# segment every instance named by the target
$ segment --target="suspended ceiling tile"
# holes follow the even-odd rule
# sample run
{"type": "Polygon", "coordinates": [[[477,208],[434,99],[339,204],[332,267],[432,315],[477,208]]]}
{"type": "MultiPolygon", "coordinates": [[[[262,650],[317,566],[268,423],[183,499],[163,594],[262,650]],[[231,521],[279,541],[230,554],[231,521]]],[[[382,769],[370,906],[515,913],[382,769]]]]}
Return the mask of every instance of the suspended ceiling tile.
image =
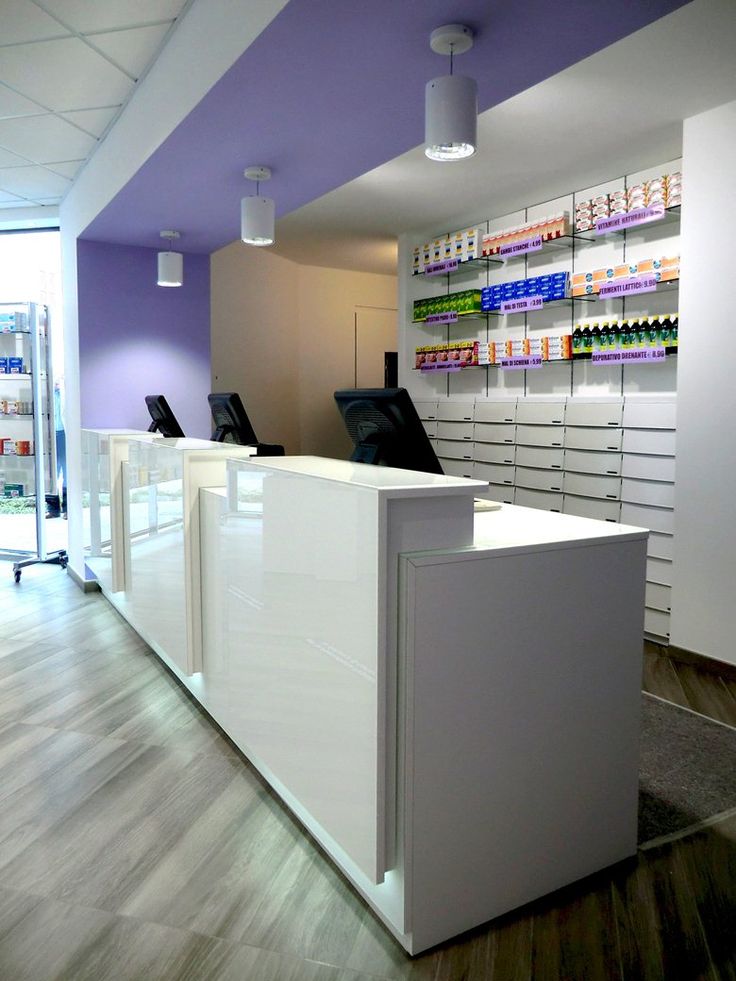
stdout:
{"type": "Polygon", "coordinates": [[[28,160],[18,155],[7,150],[0,144],[0,168],[28,165],[28,160]]]}
{"type": "Polygon", "coordinates": [[[76,110],[101,105],[109,105],[124,102],[134,84],[125,74],[76,37],[61,40],[26,44],[0,49],[0,78],[25,95],[56,111],[76,110]]]}
{"type": "Polygon", "coordinates": [[[80,110],[61,114],[63,118],[75,124],[99,139],[120,110],[121,106],[112,106],[110,107],[80,110]]]}
{"type": "Polygon", "coordinates": [[[5,45],[64,36],[70,33],[58,21],[43,10],[30,0],[2,0],[0,44],[5,45]]]}
{"type": "Polygon", "coordinates": [[[138,79],[157,53],[170,27],[168,24],[149,26],[103,34],[93,34],[88,40],[134,77],[138,79]]]}
{"type": "Polygon", "coordinates": [[[0,145],[7,150],[39,163],[44,163],[54,160],[73,160],[86,158],[90,153],[96,144],[96,140],[59,117],[49,114],[43,116],[23,117],[0,120],[0,145]]]}
{"type": "Polygon", "coordinates": [[[0,83],[0,119],[16,116],[29,115],[37,114],[44,111],[37,104],[27,99],[23,96],[13,91],[0,83]]]}
{"type": "Polygon", "coordinates": [[[90,2],[90,0],[44,0],[44,6],[55,16],[78,32],[85,33],[151,23],[162,20],[172,20],[177,17],[186,4],[186,0],[104,0],[104,2],[90,2]]]}
{"type": "Polygon", "coordinates": [[[35,204],[35,200],[23,199],[16,197],[11,198],[13,199],[3,200],[0,199],[0,209],[4,210],[14,208],[26,208],[35,204]]]}
{"type": "Polygon", "coordinates": [[[0,178],[3,190],[28,198],[51,197],[62,195],[66,192],[71,184],[69,180],[54,174],[42,167],[35,166],[2,169],[0,178]]]}
{"type": "Polygon", "coordinates": [[[50,162],[44,165],[55,173],[72,181],[85,161],[83,160],[74,160],[72,161],[50,162]]]}
{"type": "Polygon", "coordinates": [[[15,204],[26,204],[25,200],[18,198],[18,196],[11,194],[2,189],[2,179],[0,175],[0,207],[11,206],[15,204]]]}

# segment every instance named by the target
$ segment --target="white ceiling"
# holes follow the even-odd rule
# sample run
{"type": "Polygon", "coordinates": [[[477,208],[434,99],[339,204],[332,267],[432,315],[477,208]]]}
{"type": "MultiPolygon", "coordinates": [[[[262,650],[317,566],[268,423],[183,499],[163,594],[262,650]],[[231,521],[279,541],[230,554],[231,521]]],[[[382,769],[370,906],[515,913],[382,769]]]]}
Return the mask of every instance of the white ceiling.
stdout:
{"type": "Polygon", "coordinates": [[[0,0],[0,210],[58,205],[78,173],[125,105],[138,82],[158,55],[175,22],[193,0],[0,0]]]}
{"type": "Polygon", "coordinates": [[[479,116],[479,152],[467,160],[444,164],[428,161],[420,146],[277,221],[276,251],[285,257],[312,264],[393,274],[396,269],[396,235],[407,230],[428,235],[497,216],[629,173],[678,158],[682,151],[682,119],[736,99],[736,0],[694,0],[690,4],[479,116]]]}

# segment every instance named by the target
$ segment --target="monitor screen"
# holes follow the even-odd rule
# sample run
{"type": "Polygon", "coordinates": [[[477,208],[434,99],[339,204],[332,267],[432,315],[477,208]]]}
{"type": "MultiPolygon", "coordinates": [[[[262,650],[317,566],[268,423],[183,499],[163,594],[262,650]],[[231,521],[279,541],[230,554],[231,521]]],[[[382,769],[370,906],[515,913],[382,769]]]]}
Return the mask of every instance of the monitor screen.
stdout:
{"type": "Polygon", "coordinates": [[[442,474],[443,470],[407,391],[403,388],[342,390],[333,394],[355,448],[350,458],[354,461],[431,473],[442,474]]]}
{"type": "Polygon", "coordinates": [[[152,420],[148,432],[159,432],[162,436],[172,438],[181,438],[185,435],[171,409],[164,395],[149,395],[144,398],[152,420]]]}
{"type": "Polygon", "coordinates": [[[238,392],[226,392],[207,395],[215,428],[212,439],[219,442],[227,442],[242,445],[255,445],[258,441],[238,392]]]}

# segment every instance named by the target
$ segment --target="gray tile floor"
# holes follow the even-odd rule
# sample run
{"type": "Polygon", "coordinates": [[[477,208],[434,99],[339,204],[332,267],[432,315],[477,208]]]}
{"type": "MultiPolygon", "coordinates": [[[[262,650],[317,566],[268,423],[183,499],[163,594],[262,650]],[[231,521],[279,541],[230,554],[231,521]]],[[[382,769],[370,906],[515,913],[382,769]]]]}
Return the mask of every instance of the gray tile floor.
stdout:
{"type": "Polygon", "coordinates": [[[0,565],[0,981],[138,981],[193,979],[197,981],[344,981],[373,978],[451,981],[519,981],[668,977],[669,963],[690,965],[699,972],[678,977],[736,978],[736,968],[727,966],[734,945],[722,932],[733,913],[736,888],[736,820],[573,887],[411,960],[232,746],[99,594],[83,595],[59,568],[33,567],[16,587],[8,564],[0,565]]]}

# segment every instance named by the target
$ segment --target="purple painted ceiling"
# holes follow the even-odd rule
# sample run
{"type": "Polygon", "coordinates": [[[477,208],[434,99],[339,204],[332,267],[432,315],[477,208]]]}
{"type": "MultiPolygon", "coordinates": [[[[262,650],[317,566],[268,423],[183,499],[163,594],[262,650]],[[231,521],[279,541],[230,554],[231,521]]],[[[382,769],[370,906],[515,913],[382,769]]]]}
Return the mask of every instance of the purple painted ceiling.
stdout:
{"type": "MultiPolygon", "coordinates": [[[[182,230],[181,249],[191,252],[210,252],[239,238],[239,199],[255,188],[241,176],[245,165],[266,164],[275,172],[265,192],[274,198],[281,217],[423,142],[424,85],[429,78],[448,73],[448,60],[429,50],[429,34],[440,24],[459,22],[473,27],[476,37],[474,48],[456,60],[456,71],[478,79],[480,111],[485,111],[682,6],[690,0],[562,0],[528,0],[523,4],[469,0],[293,0],[289,3],[83,233],[86,239],[158,247],[158,229],[172,227],[182,230]]],[[[560,105],[560,113],[580,111],[580,106],[560,105]]]]}

